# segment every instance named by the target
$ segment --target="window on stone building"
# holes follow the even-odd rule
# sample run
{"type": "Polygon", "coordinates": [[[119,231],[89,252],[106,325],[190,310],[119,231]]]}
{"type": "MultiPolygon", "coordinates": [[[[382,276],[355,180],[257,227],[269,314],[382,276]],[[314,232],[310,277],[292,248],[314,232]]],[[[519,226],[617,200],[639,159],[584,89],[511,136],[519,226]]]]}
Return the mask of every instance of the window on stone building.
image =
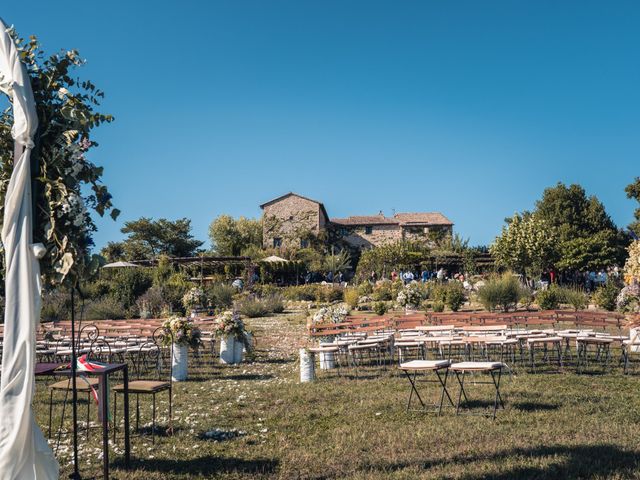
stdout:
{"type": "Polygon", "coordinates": [[[282,245],[282,238],[278,237],[274,237],[273,240],[273,248],[280,248],[282,245]]]}
{"type": "Polygon", "coordinates": [[[365,234],[372,234],[373,228],[372,226],[366,226],[365,229],[365,234]]]}

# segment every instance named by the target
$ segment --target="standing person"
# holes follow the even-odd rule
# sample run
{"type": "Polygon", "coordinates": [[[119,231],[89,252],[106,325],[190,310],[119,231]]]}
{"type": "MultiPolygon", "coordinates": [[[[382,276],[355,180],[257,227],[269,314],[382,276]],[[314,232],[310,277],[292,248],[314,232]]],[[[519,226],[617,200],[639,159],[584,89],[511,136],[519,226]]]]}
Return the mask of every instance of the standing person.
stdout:
{"type": "Polygon", "coordinates": [[[414,280],[414,276],[412,272],[409,270],[407,270],[403,275],[403,282],[405,285],[409,283],[414,280]]]}
{"type": "Polygon", "coordinates": [[[429,272],[425,269],[422,269],[424,270],[421,273],[421,279],[422,283],[426,283],[428,280],[429,276],[429,272]]]}
{"type": "Polygon", "coordinates": [[[370,275],[370,281],[372,285],[375,285],[377,281],[377,275],[375,271],[372,271],[370,275]]]}
{"type": "Polygon", "coordinates": [[[589,291],[593,291],[595,289],[596,279],[596,272],[594,271],[590,271],[589,274],[589,291]]]}
{"type": "Polygon", "coordinates": [[[341,285],[343,281],[343,275],[341,271],[339,271],[337,277],[337,282],[341,285]]]}
{"type": "Polygon", "coordinates": [[[396,281],[398,278],[398,274],[395,269],[391,272],[391,279],[392,281],[396,281]]]}
{"type": "Polygon", "coordinates": [[[438,281],[439,282],[440,282],[444,281],[445,273],[443,268],[441,267],[437,272],[436,276],[438,281]]]}
{"type": "Polygon", "coordinates": [[[334,281],[334,275],[332,271],[329,271],[326,276],[326,281],[329,283],[333,283],[334,281]]]}

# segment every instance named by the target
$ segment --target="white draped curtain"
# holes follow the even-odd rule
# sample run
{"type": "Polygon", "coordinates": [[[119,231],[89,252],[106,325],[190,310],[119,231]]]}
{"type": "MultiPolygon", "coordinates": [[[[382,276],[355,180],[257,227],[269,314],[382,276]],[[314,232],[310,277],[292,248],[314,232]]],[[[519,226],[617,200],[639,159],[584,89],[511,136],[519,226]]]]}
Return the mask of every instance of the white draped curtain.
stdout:
{"type": "Polygon", "coordinates": [[[16,145],[13,171],[6,194],[2,238],[6,262],[5,285],[6,297],[2,364],[2,375],[0,385],[0,476],[1,480],[56,479],[59,475],[59,466],[48,444],[34,418],[32,403],[35,387],[35,331],[40,318],[40,271],[38,258],[44,253],[42,246],[32,244],[32,211],[30,157],[33,146],[33,137],[37,127],[37,118],[34,100],[28,74],[24,65],[20,62],[17,50],[4,22],[0,18],[0,89],[12,99],[14,122],[12,133],[16,145]]]}

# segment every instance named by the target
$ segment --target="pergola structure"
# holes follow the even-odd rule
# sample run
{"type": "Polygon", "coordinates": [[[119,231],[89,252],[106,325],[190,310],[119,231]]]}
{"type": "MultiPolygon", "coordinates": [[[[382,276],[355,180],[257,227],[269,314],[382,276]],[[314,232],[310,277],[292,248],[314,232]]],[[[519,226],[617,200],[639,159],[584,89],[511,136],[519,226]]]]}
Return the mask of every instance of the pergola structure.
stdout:
{"type": "MultiPolygon", "coordinates": [[[[251,282],[253,272],[256,267],[249,256],[213,256],[201,255],[192,257],[168,257],[167,260],[174,265],[189,266],[194,266],[199,268],[201,276],[190,279],[194,281],[205,281],[212,278],[206,275],[222,267],[231,266],[244,267],[247,283],[251,282]]],[[[158,265],[159,259],[152,259],[136,260],[129,262],[136,265],[152,267],[158,265]]]]}

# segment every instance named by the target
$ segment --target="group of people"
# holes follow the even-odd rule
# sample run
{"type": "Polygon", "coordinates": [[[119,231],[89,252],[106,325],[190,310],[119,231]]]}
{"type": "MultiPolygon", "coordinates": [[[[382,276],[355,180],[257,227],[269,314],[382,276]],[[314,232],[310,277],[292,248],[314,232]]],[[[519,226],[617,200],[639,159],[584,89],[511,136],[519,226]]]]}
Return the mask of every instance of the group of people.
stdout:
{"type": "MultiPolygon", "coordinates": [[[[436,280],[441,282],[449,279],[448,277],[448,273],[442,266],[441,268],[434,270],[423,269],[421,272],[408,270],[402,270],[399,272],[394,269],[390,274],[389,279],[392,281],[401,280],[405,285],[414,281],[418,281],[425,283],[431,280],[436,280]]],[[[377,272],[372,271],[370,275],[369,279],[372,284],[375,284],[379,279],[377,272]]],[[[452,276],[453,279],[461,282],[465,281],[464,275],[461,273],[457,273],[452,276]]]]}
{"type": "Polygon", "coordinates": [[[543,288],[554,283],[567,284],[582,285],[587,292],[593,292],[598,288],[606,284],[610,278],[617,278],[620,274],[619,268],[616,266],[606,270],[601,268],[599,271],[594,270],[583,272],[565,272],[559,275],[554,270],[544,271],[540,277],[540,283],[543,288]]]}

